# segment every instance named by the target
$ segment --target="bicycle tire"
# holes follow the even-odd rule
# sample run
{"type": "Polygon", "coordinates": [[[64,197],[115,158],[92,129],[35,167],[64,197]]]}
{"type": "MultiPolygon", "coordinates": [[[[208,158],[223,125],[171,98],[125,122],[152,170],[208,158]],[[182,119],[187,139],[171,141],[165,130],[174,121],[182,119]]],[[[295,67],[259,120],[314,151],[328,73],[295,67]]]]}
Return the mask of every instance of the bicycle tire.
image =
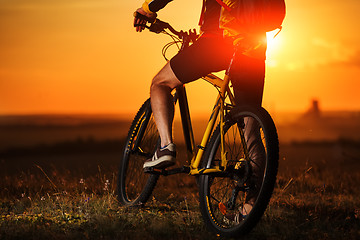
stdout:
{"type": "MultiPolygon", "coordinates": [[[[221,236],[228,237],[242,236],[250,232],[260,220],[268,205],[274,188],[278,168],[279,150],[278,135],[273,120],[266,110],[262,108],[256,109],[249,107],[239,107],[232,110],[226,118],[226,122],[224,128],[226,156],[229,161],[227,168],[228,176],[211,174],[207,175],[200,175],[199,180],[199,192],[200,210],[206,226],[212,231],[221,236]],[[264,146],[264,154],[267,156],[258,159],[266,159],[264,164],[260,164],[253,160],[249,163],[239,161],[244,153],[241,147],[245,145],[236,134],[240,127],[244,128],[246,124],[245,120],[257,121],[262,142],[264,146]],[[246,205],[246,197],[251,196],[251,192],[255,193],[252,208],[248,214],[243,214],[250,205],[246,205]],[[243,164],[241,168],[235,169],[239,164],[243,164]],[[253,177],[255,171],[260,177],[253,177]],[[258,169],[252,172],[251,169],[258,169]],[[229,169],[233,169],[231,174],[229,169]]],[[[201,163],[201,168],[209,168],[220,163],[218,159],[221,146],[220,129],[219,124],[213,134],[205,151],[203,159],[201,163]]],[[[256,144],[252,146],[260,146],[260,144],[256,144]]],[[[248,150],[250,146],[246,146],[248,150]]]]}
{"type": "Polygon", "coordinates": [[[118,194],[117,198],[121,205],[128,206],[140,206],[145,204],[151,195],[159,177],[159,175],[144,173],[143,164],[145,160],[152,157],[157,148],[160,143],[160,139],[158,133],[153,117],[151,108],[150,99],[147,99],[141,107],[135,116],[128,133],[123,152],[123,155],[120,163],[118,175],[117,190],[118,194]]]}

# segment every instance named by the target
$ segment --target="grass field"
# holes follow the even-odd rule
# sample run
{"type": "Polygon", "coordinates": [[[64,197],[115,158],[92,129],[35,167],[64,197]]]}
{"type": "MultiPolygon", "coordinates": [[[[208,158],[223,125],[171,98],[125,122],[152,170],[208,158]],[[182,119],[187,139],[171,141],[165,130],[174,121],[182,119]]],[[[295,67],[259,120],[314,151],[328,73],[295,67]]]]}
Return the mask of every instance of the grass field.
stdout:
{"type": "MultiPolygon", "coordinates": [[[[160,179],[152,198],[144,208],[125,209],[117,204],[115,188],[117,171],[123,140],[110,138],[77,138],[66,140],[62,139],[45,143],[8,148],[0,151],[0,239],[220,239],[205,228],[198,207],[197,187],[193,178],[186,175],[178,175],[160,179]]],[[[242,239],[360,239],[360,141],[340,139],[325,141],[302,141],[280,144],[280,166],[275,191],[268,209],[257,227],[242,239]]]]}

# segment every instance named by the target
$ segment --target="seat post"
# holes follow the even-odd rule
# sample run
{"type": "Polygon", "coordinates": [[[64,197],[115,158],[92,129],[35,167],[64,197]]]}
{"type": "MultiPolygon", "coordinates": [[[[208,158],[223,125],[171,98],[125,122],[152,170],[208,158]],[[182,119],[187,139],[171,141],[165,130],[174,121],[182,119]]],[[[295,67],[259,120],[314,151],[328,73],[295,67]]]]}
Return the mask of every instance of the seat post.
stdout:
{"type": "Polygon", "coordinates": [[[182,124],[185,143],[186,145],[187,151],[190,155],[191,157],[194,153],[195,147],[193,131],[191,121],[190,114],[187,97],[186,90],[184,85],[182,85],[176,88],[176,90],[177,96],[179,101],[179,105],[182,124]]]}

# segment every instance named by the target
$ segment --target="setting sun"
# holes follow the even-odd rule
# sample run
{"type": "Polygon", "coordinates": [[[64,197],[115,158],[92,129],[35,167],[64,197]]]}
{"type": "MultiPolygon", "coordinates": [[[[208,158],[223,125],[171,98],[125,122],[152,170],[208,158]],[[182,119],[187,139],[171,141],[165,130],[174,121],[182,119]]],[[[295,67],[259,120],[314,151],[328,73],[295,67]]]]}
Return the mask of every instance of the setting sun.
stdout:
{"type": "Polygon", "coordinates": [[[279,51],[281,51],[281,44],[282,40],[281,31],[279,30],[275,30],[271,32],[268,32],[267,35],[267,59],[266,63],[268,67],[276,67],[277,65],[277,56],[279,55],[279,51]]]}
{"type": "MultiPolygon", "coordinates": [[[[2,37],[0,41],[0,95],[0,114],[51,113],[133,113],[149,95],[149,85],[152,78],[165,63],[161,55],[161,48],[170,40],[166,37],[147,32],[136,33],[132,26],[132,13],[143,1],[132,1],[66,0],[58,2],[37,0],[31,1],[1,1],[0,31],[2,37]]],[[[287,2],[287,13],[282,30],[274,39],[275,31],[268,33],[267,67],[264,106],[277,111],[291,110],[302,111],[307,108],[310,99],[317,98],[324,109],[333,110],[347,109],[355,110],[360,109],[360,97],[357,93],[360,68],[358,59],[360,35],[354,30],[360,28],[357,16],[360,6],[360,2],[348,0],[340,2],[322,0],[318,2],[294,0],[287,2]]],[[[169,22],[176,28],[185,30],[196,27],[201,9],[201,1],[185,0],[170,2],[167,7],[159,12],[159,18],[169,22]]],[[[201,94],[196,89],[188,91],[194,93],[193,99],[197,103],[191,108],[196,112],[206,109],[211,98],[206,94],[201,94]]]]}

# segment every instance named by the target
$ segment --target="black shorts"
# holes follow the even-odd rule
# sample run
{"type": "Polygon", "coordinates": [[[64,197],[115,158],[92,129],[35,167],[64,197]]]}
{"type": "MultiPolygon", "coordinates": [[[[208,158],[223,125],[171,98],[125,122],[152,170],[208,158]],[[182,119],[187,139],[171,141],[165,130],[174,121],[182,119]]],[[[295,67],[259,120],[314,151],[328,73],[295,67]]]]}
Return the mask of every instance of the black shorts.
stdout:
{"type": "MultiPolygon", "coordinates": [[[[183,83],[187,83],[198,79],[210,73],[225,70],[228,68],[234,53],[234,48],[231,41],[230,43],[221,36],[202,37],[189,47],[175,55],[170,61],[170,65],[177,78],[183,83]]],[[[263,92],[265,72],[265,61],[253,58],[243,55],[237,55],[230,72],[230,77],[233,87],[237,104],[261,105],[263,92]]]]}
{"type": "Polygon", "coordinates": [[[224,70],[228,67],[233,54],[233,45],[230,43],[225,41],[222,36],[211,36],[207,37],[203,37],[199,38],[196,42],[186,49],[174,56],[170,61],[170,65],[174,73],[179,80],[183,83],[187,83],[195,80],[207,75],[208,73],[224,70]]]}

